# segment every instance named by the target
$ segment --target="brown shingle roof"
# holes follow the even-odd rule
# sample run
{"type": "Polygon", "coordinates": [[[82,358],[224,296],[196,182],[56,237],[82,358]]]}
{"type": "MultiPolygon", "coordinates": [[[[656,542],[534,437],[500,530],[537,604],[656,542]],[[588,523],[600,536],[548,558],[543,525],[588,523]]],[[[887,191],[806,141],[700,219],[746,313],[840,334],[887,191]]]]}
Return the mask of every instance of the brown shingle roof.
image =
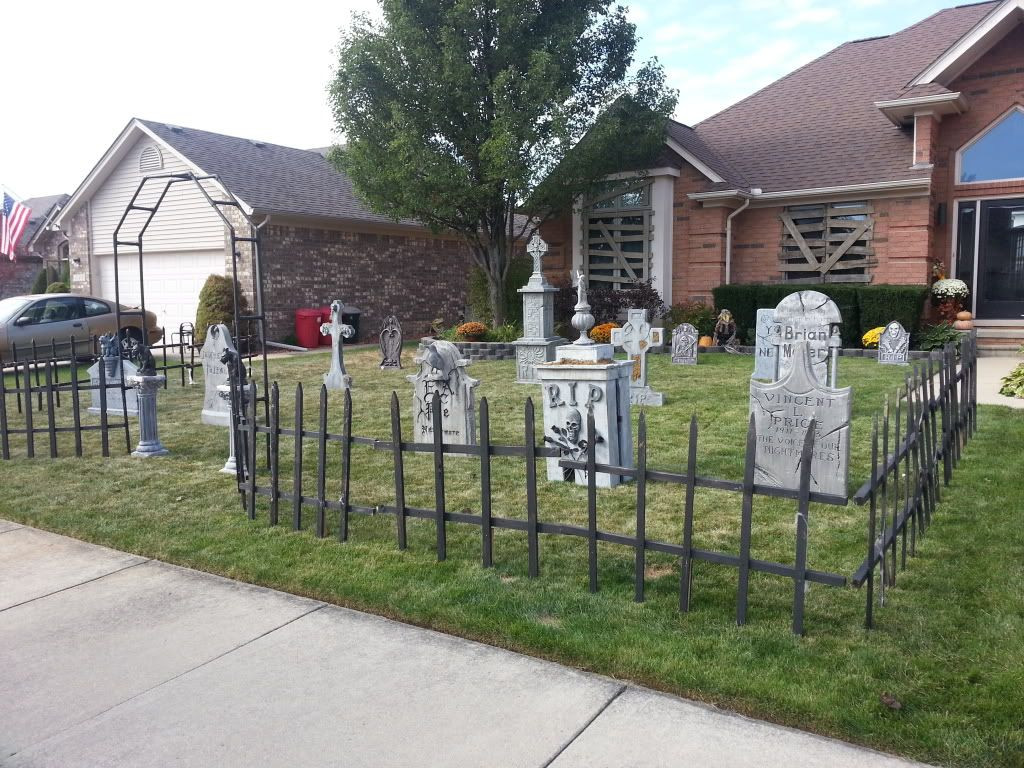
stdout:
{"type": "MultiPolygon", "coordinates": [[[[878,100],[903,97],[912,80],[998,5],[997,1],[945,9],[891,36],[846,43],[697,125],[693,130],[706,147],[735,170],[736,181],[769,192],[915,179],[922,174],[911,169],[911,134],[895,126],[873,105],[878,100]]],[[[934,91],[915,89],[910,95],[923,95],[934,91]]]]}

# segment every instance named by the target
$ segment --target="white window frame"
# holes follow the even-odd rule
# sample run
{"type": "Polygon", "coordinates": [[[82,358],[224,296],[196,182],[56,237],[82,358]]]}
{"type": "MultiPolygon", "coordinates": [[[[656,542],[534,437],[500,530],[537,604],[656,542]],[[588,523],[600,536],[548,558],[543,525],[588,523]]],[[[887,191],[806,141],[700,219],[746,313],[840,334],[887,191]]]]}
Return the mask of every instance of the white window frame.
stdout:
{"type": "Polygon", "coordinates": [[[1015,104],[987,125],[957,151],[955,157],[954,186],[989,185],[1020,181],[1024,180],[1024,176],[975,181],[961,181],[963,153],[972,147],[1000,123],[1013,113],[1018,112],[1024,115],[1024,106],[1015,104]]]}

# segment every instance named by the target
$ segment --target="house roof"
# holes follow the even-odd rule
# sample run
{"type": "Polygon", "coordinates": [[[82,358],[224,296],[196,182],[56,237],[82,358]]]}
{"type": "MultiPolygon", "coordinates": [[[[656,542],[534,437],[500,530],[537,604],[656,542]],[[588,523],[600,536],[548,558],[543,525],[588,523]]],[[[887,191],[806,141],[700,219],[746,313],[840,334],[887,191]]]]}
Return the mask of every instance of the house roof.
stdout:
{"type": "Polygon", "coordinates": [[[942,10],[914,25],[892,35],[846,43],[693,127],[693,134],[706,148],[710,158],[721,158],[718,174],[738,188],[760,187],[765,193],[905,181],[922,178],[922,171],[910,168],[912,134],[894,125],[875,105],[880,100],[942,95],[946,90],[942,83],[917,83],[920,75],[995,11],[1018,5],[1020,0],[992,1],[942,10]]]}
{"type": "Polygon", "coordinates": [[[29,219],[23,238],[23,243],[30,243],[49,218],[55,206],[62,206],[70,197],[66,194],[60,194],[30,198],[20,201],[31,210],[29,219]]]}

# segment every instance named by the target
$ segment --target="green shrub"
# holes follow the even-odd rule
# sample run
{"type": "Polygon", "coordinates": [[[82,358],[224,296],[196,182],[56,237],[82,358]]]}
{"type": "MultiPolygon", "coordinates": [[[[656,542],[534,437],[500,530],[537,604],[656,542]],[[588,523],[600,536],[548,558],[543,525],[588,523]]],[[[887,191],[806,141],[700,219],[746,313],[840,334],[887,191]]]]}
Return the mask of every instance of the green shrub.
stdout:
{"type": "MultiPolygon", "coordinates": [[[[510,263],[505,285],[506,321],[513,324],[522,324],[522,301],[517,289],[525,285],[532,273],[532,259],[525,257],[514,257],[510,263]]],[[[470,272],[468,282],[468,302],[473,315],[486,325],[490,326],[494,322],[491,310],[487,277],[479,267],[473,266],[470,272]]]]}
{"type": "Polygon", "coordinates": [[[1024,398],[1024,363],[1021,363],[1006,376],[1002,378],[999,393],[1005,396],[1019,398],[1024,398]]]}
{"type": "MultiPolygon", "coordinates": [[[[207,279],[200,293],[195,326],[195,345],[202,345],[205,341],[207,329],[210,325],[219,324],[224,324],[233,330],[234,316],[234,295],[231,278],[211,274],[207,279]]],[[[240,294],[241,298],[240,312],[246,312],[247,304],[244,294],[240,294]]]]}
{"type": "Polygon", "coordinates": [[[958,350],[962,335],[953,325],[947,322],[942,322],[931,326],[921,332],[918,344],[919,349],[927,351],[942,348],[947,344],[951,342],[956,344],[958,350]]]}
{"type": "Polygon", "coordinates": [[[505,323],[507,324],[488,330],[484,337],[484,341],[506,343],[515,341],[522,336],[522,331],[521,327],[513,323],[505,323]]]}
{"type": "Polygon", "coordinates": [[[71,281],[70,276],[70,263],[65,260],[62,264],[60,272],[60,282],[70,285],[71,281]]]}
{"type": "Polygon", "coordinates": [[[45,293],[51,294],[56,293],[69,293],[69,288],[67,284],[62,282],[54,282],[46,286],[45,293]]]}
{"type": "Polygon", "coordinates": [[[47,271],[44,267],[37,275],[33,283],[31,290],[31,294],[41,294],[45,292],[48,284],[48,276],[47,271]]]}
{"type": "Polygon", "coordinates": [[[898,320],[913,337],[920,331],[922,313],[930,291],[926,285],[893,285],[881,284],[864,286],[859,292],[860,320],[860,331],[862,335],[873,328],[886,325],[893,320],[898,320]]]}
{"type": "Polygon", "coordinates": [[[693,301],[673,305],[665,319],[665,332],[670,335],[675,327],[683,323],[689,323],[696,328],[699,336],[712,334],[716,320],[716,315],[713,308],[701,302],[693,301]]]}

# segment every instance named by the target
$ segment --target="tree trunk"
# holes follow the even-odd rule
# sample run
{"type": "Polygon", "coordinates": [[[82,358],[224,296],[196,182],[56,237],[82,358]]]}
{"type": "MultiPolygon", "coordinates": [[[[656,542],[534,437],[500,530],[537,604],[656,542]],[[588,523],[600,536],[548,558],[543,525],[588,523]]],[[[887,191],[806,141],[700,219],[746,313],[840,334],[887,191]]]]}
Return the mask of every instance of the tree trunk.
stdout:
{"type": "Polygon", "coordinates": [[[504,280],[499,277],[497,279],[489,269],[487,272],[489,297],[492,317],[492,326],[495,328],[505,324],[507,316],[506,296],[505,289],[504,280]]]}
{"type": "Polygon", "coordinates": [[[507,278],[509,258],[507,240],[499,228],[497,233],[484,248],[484,258],[486,265],[485,273],[488,281],[488,290],[492,321],[492,327],[496,328],[507,323],[507,312],[505,283],[507,278]]]}

